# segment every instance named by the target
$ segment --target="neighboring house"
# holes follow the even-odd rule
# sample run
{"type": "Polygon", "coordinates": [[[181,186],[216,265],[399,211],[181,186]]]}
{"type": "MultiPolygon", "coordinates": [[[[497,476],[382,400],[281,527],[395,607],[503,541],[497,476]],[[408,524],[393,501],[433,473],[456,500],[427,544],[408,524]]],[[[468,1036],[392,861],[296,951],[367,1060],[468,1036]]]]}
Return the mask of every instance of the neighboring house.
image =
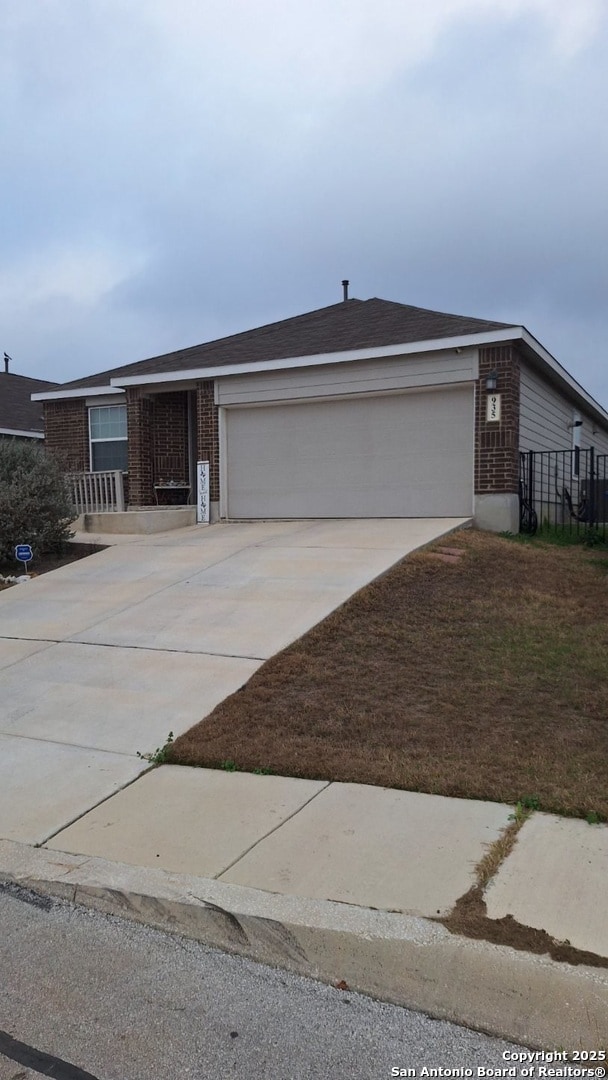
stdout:
{"type": "Polygon", "coordinates": [[[32,400],[32,394],[43,391],[56,386],[56,382],[31,378],[14,374],[8,371],[8,358],[5,358],[5,371],[0,372],[0,438],[10,437],[14,438],[44,440],[44,413],[42,403],[32,400]]]}
{"type": "Polygon", "coordinates": [[[352,299],[270,325],[70,382],[34,396],[45,403],[45,429],[48,448],[70,454],[74,470],[125,470],[130,508],[155,504],[155,484],[171,480],[194,487],[196,460],[209,460],[212,514],[214,518],[473,517],[481,527],[517,531],[519,449],[570,449],[576,442],[608,453],[608,414],[522,326],[440,313],[374,298],[364,301],[352,299]],[[500,414],[491,418],[488,400],[499,394],[500,414]]]}

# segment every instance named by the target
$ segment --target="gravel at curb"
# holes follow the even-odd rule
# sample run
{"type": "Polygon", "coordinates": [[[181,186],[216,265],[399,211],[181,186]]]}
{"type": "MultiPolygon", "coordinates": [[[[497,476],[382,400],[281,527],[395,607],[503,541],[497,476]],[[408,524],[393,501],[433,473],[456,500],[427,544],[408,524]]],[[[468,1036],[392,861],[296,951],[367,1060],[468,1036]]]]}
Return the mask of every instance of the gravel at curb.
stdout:
{"type": "Polygon", "coordinates": [[[283,896],[198,878],[39,849],[8,841],[0,841],[0,880],[110,914],[118,915],[271,965],[334,984],[344,981],[351,989],[526,1045],[542,1048],[597,1049],[608,1045],[608,970],[557,963],[547,958],[456,936],[430,920],[336,903],[283,896]]]}

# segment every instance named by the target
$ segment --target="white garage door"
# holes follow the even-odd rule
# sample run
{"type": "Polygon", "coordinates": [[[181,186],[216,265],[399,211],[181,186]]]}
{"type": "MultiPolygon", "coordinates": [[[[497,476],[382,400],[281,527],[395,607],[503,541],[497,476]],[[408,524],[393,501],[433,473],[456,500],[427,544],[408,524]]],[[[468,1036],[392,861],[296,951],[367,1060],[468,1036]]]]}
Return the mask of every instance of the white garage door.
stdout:
{"type": "Polygon", "coordinates": [[[223,472],[227,489],[224,513],[231,518],[292,518],[468,516],[473,510],[473,391],[470,385],[438,390],[265,406],[229,407],[224,410],[226,460],[223,472]]]}

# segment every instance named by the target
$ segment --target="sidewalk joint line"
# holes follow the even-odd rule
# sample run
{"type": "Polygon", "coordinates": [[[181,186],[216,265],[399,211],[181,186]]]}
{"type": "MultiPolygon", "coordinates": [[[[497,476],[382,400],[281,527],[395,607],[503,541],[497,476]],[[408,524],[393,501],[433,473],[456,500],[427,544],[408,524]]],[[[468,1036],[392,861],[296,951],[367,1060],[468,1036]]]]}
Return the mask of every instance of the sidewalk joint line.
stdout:
{"type": "Polygon", "coordinates": [[[104,648],[125,649],[175,654],[185,656],[213,656],[231,659],[245,659],[265,663],[268,658],[264,658],[247,654],[231,654],[202,650],[188,650],[153,646],[104,642],[91,642],[66,639],[58,644],[81,645],[93,648],[104,648]]]}
{"type": "MultiPolygon", "coordinates": [[[[32,638],[26,637],[10,637],[0,634],[0,641],[5,640],[9,641],[40,642],[50,645],[81,645],[93,648],[104,648],[127,649],[175,654],[186,656],[212,656],[231,659],[245,659],[265,663],[269,657],[262,657],[245,654],[233,654],[217,652],[206,650],[187,650],[154,646],[127,644],[122,644],[107,642],[92,642],[75,640],[71,638],[59,639],[32,638]]],[[[0,669],[0,673],[13,665],[29,658],[24,657],[0,669]]]]}
{"type": "Polygon", "coordinates": [[[332,784],[332,781],[326,781],[325,784],[300,806],[261,837],[254,841],[251,845],[229,864],[220,871],[220,873],[215,875],[215,880],[219,881],[224,874],[225,874],[261,843],[297,815],[332,784]]]}
{"type": "Polygon", "coordinates": [[[33,639],[13,637],[6,637],[0,634],[0,641],[19,641],[40,643],[42,647],[34,652],[14,660],[11,662],[0,667],[0,676],[4,672],[28,659],[32,656],[37,655],[49,649],[53,645],[59,643],[49,639],[33,639]]]}
{"type": "Polygon", "coordinates": [[[11,731],[5,731],[0,728],[0,735],[11,738],[22,739],[29,741],[53,745],[72,747],[76,749],[98,753],[110,754],[123,757],[136,757],[138,754],[125,751],[112,750],[89,745],[67,742],[63,740],[46,738],[42,736],[29,735],[11,731]]]}
{"type": "MultiPolygon", "coordinates": [[[[105,803],[109,801],[127,788],[131,786],[157,766],[151,765],[143,772],[121,785],[118,789],[103,797],[52,832],[42,840],[36,843],[34,847],[39,849],[52,850],[56,849],[46,849],[45,847],[50,841],[69,828],[74,824],[105,803]]],[[[81,853],[83,858],[88,860],[97,857],[89,854],[81,853]]],[[[67,851],[66,854],[72,854],[67,851]]]]}

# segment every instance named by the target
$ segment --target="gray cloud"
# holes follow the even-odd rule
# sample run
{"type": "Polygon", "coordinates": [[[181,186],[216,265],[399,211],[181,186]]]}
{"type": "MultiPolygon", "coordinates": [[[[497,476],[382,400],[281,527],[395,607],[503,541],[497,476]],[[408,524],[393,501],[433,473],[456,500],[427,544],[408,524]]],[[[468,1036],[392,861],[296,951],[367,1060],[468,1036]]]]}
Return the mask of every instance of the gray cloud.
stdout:
{"type": "Polygon", "coordinates": [[[381,2],[372,21],[363,2],[310,3],[305,14],[267,0],[204,5],[133,0],[128,13],[116,0],[58,0],[43,7],[27,0],[18,7],[1,0],[0,107],[3,135],[0,193],[5,211],[0,279],[1,344],[24,374],[66,379],[338,301],[342,276],[350,277],[354,296],[377,295],[437,309],[522,322],[598,398],[608,406],[606,279],[607,217],[605,211],[607,147],[606,26],[598,4],[537,0],[429,0],[422,13],[381,2]]]}

